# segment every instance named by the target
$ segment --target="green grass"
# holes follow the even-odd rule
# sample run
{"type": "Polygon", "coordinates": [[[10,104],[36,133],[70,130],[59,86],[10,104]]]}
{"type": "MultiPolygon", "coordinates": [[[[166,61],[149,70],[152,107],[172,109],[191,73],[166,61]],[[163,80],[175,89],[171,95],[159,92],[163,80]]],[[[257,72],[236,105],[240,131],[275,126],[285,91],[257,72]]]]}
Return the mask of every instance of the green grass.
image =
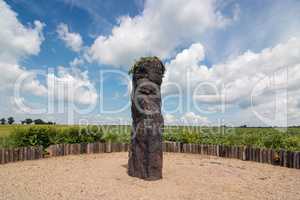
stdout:
{"type": "Polygon", "coordinates": [[[4,137],[9,135],[13,130],[13,129],[17,127],[17,125],[0,125],[0,137],[4,137]]]}

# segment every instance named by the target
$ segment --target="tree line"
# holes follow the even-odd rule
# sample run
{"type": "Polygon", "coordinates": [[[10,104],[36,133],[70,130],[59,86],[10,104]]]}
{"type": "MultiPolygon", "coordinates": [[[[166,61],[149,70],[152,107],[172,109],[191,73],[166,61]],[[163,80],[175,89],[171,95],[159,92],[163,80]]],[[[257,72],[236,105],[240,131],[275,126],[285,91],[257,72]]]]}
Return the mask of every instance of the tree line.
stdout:
{"type": "MultiPolygon", "coordinates": [[[[47,122],[41,119],[37,119],[33,120],[33,119],[28,118],[26,119],[21,121],[21,124],[25,124],[29,125],[32,124],[39,125],[43,125],[47,124],[50,125],[54,125],[57,123],[53,122],[50,122],[52,121],[47,122]]],[[[0,119],[0,124],[3,125],[7,124],[11,125],[15,123],[15,119],[12,117],[8,117],[7,119],[5,118],[0,119]]]]}

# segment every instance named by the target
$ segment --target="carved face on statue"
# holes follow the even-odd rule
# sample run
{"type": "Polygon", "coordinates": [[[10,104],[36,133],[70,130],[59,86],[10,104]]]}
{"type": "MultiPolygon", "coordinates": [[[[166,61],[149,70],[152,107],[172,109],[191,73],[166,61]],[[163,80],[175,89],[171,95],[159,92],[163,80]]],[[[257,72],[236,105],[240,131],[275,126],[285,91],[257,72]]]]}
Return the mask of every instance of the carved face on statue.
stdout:
{"type": "Polygon", "coordinates": [[[136,108],[141,114],[152,115],[160,112],[161,103],[160,88],[162,81],[163,76],[165,69],[163,65],[159,60],[154,59],[148,61],[139,63],[138,67],[135,69],[133,77],[133,83],[134,93],[132,97],[133,102],[136,108]]]}

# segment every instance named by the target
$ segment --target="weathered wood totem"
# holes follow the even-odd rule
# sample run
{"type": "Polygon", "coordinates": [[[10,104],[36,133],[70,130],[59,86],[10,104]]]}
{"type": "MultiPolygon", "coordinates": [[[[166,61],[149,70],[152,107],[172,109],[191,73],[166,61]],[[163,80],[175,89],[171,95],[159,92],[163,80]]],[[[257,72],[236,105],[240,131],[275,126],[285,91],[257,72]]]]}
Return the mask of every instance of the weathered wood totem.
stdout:
{"type": "Polygon", "coordinates": [[[149,57],[145,58],[141,58],[132,68],[130,72],[134,75],[132,81],[133,87],[131,99],[132,100],[131,111],[133,120],[131,138],[131,147],[129,151],[128,174],[132,176],[147,180],[157,180],[162,178],[163,155],[162,150],[162,134],[164,122],[161,112],[161,88],[162,80],[165,70],[163,63],[156,57],[149,57]]]}

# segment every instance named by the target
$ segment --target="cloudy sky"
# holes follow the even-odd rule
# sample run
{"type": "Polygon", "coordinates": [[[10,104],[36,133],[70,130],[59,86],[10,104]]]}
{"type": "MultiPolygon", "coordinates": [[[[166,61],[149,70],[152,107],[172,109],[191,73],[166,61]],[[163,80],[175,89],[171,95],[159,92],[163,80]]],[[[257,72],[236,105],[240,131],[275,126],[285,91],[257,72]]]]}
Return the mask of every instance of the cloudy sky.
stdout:
{"type": "Polygon", "coordinates": [[[260,126],[280,126],[300,124],[300,0],[255,0],[249,1],[227,0],[131,0],[127,1],[111,0],[54,0],[50,1],[30,0],[0,0],[0,118],[12,116],[19,120],[29,117],[55,121],[59,123],[130,123],[130,77],[127,72],[133,62],[142,56],[159,56],[167,68],[162,87],[163,103],[163,111],[166,123],[173,124],[180,123],[214,125],[218,124],[260,126]]]}

